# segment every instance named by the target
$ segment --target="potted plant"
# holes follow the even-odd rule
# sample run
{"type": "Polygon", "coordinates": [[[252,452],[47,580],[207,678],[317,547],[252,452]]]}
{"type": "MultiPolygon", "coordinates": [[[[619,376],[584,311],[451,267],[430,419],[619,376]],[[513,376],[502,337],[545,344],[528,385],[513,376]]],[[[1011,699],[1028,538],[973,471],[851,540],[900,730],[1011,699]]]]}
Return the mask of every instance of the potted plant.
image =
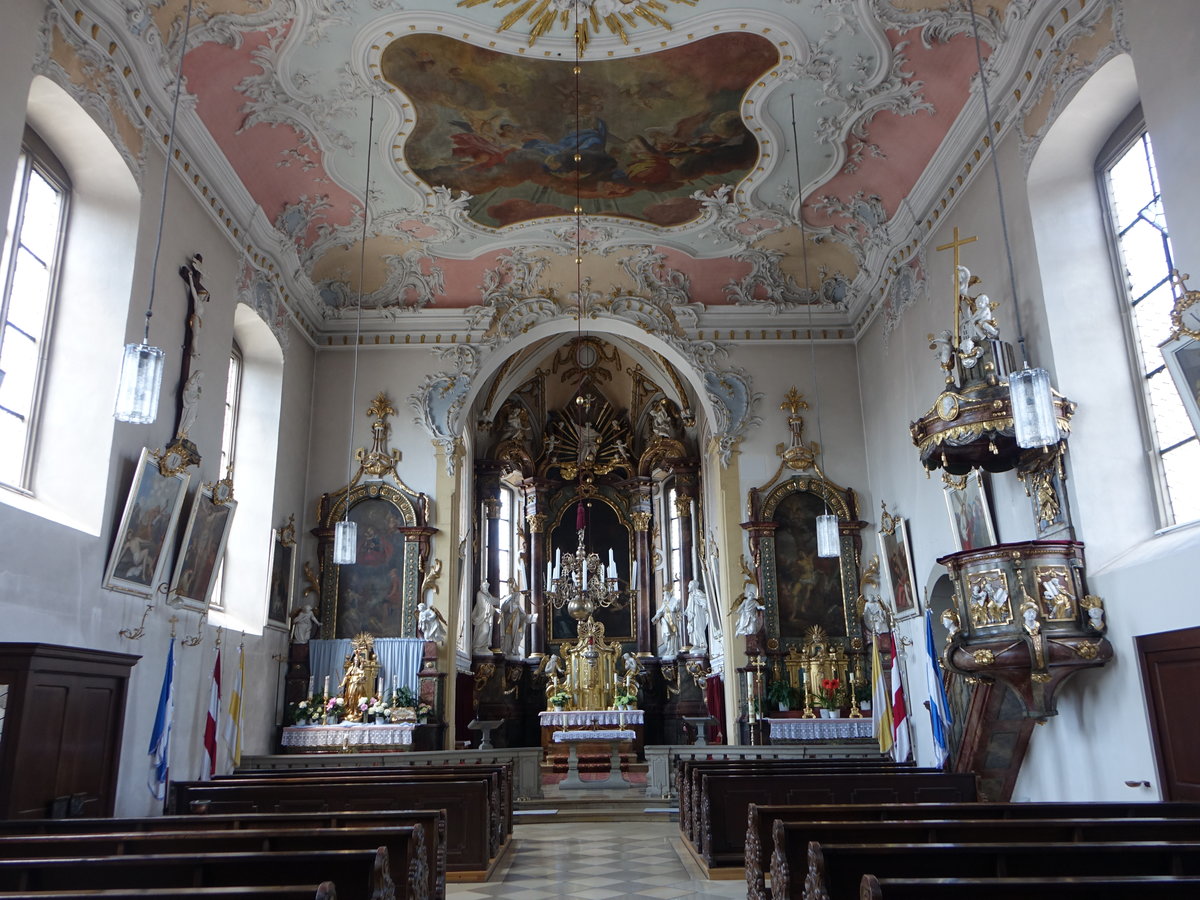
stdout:
{"type": "Polygon", "coordinates": [[[429,704],[421,702],[417,706],[416,711],[418,722],[424,724],[428,722],[433,713],[433,709],[429,704]]]}
{"type": "Polygon", "coordinates": [[[827,678],[821,680],[818,695],[818,701],[822,709],[821,715],[825,718],[837,718],[841,705],[842,694],[840,678],[827,678]]]}
{"type": "Polygon", "coordinates": [[[285,716],[285,724],[290,725],[308,725],[311,714],[309,698],[288,704],[285,716]]]}
{"type": "Polygon", "coordinates": [[[776,705],[781,712],[786,712],[790,710],[793,692],[789,684],[783,680],[774,680],[769,685],[767,689],[767,699],[776,705]]]}
{"type": "Polygon", "coordinates": [[[868,684],[864,684],[861,680],[856,682],[854,689],[854,697],[858,704],[860,711],[867,712],[871,710],[872,694],[872,687],[868,684]]]}
{"type": "Polygon", "coordinates": [[[561,711],[570,699],[570,694],[564,691],[558,691],[550,696],[548,699],[555,710],[561,711]]]}
{"type": "Polygon", "coordinates": [[[619,690],[614,696],[614,700],[613,704],[615,709],[624,710],[633,708],[636,700],[635,696],[619,690]]]}

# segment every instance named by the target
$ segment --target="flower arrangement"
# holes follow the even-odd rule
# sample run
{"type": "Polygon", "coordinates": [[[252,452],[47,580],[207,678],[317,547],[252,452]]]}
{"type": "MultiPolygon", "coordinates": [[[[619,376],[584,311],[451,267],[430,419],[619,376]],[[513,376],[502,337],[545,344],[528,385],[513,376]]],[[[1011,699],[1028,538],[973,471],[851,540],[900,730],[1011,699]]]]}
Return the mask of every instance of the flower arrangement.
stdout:
{"type": "Polygon", "coordinates": [[[821,680],[818,696],[819,702],[822,707],[829,709],[838,709],[841,705],[841,683],[839,678],[827,678],[821,680]]]}
{"type": "Polygon", "coordinates": [[[368,700],[364,700],[361,705],[369,716],[385,716],[389,710],[380,698],[373,697],[368,700]]]}
{"type": "Polygon", "coordinates": [[[549,697],[549,700],[552,705],[558,707],[564,707],[570,699],[570,694],[564,691],[559,691],[549,697]]]}
{"type": "Polygon", "coordinates": [[[416,710],[418,721],[425,722],[433,715],[433,709],[431,705],[423,702],[417,704],[416,710]]]}
{"type": "Polygon", "coordinates": [[[347,708],[343,697],[331,697],[325,703],[324,709],[327,717],[335,719],[339,719],[345,716],[347,712],[347,708]]]}
{"type": "Polygon", "coordinates": [[[302,700],[290,703],[288,705],[286,713],[287,724],[291,725],[300,723],[307,724],[312,714],[313,708],[310,699],[307,698],[302,700]]]}

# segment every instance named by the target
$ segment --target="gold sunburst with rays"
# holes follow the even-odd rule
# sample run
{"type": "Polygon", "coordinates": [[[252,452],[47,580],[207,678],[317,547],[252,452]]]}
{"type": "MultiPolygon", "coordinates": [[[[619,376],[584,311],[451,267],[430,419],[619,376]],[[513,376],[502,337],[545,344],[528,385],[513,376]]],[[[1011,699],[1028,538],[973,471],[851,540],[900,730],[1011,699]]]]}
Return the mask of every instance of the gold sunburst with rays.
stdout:
{"type": "MultiPolygon", "coordinates": [[[[524,22],[529,26],[529,46],[556,26],[567,34],[574,32],[578,51],[582,56],[592,35],[605,30],[619,37],[622,43],[629,44],[629,32],[642,21],[671,30],[671,26],[664,16],[669,7],[661,0],[459,0],[458,7],[473,8],[487,3],[497,9],[515,7],[502,20],[497,31],[513,30],[524,22]]],[[[669,0],[670,3],[695,6],[698,0],[669,0]]]]}

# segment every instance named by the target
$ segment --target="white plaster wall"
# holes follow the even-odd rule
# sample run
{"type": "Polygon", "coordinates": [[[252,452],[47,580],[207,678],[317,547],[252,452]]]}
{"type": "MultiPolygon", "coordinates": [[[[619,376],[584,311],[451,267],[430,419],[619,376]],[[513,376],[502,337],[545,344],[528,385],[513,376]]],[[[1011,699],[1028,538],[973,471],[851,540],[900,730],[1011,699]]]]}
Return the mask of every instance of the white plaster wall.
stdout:
{"type": "MultiPolygon", "coordinates": [[[[107,487],[99,537],[1,504],[0,607],[3,641],[48,643],[141,654],[129,684],[116,809],[119,815],[144,815],[158,808],[147,788],[147,748],[165,664],[169,629],[168,608],[159,603],[147,620],[145,636],[137,642],[119,637],[118,630],[138,625],[147,601],[101,589],[102,575],[141,447],[163,447],[173,434],[177,385],[188,299],[177,268],[194,252],[202,252],[212,307],[205,321],[202,365],[206,374],[201,414],[192,434],[205,460],[191,485],[217,477],[225,381],[241,255],[174,174],[169,187],[168,224],[163,240],[151,340],[168,351],[158,422],[150,426],[115,425],[110,442],[76,447],[76,452],[107,458],[107,487]]],[[[25,111],[42,2],[20,0],[6,7],[6,21],[0,41],[0,202],[7,208],[25,111]]],[[[179,623],[179,636],[202,633],[204,641],[196,648],[177,647],[176,712],[171,758],[173,778],[194,778],[200,770],[202,731],[213,664],[215,628],[197,629],[197,615],[189,612],[179,623]]],[[[282,455],[275,477],[277,505],[273,520],[302,509],[312,356],[299,333],[293,333],[285,365],[282,444],[300,451],[282,455]]],[[[284,649],[282,633],[270,632],[266,638],[246,636],[245,752],[265,752],[271,749],[280,664],[271,657],[284,649]]],[[[118,367],[123,336],[139,338],[156,226],[163,157],[151,141],[141,200],[131,294],[110,349],[112,370],[118,367]]],[[[226,692],[232,687],[238,640],[226,635],[224,654],[226,692]]],[[[100,258],[90,276],[96,280],[121,277],[100,258]]],[[[112,396],[89,396],[89,402],[111,409],[112,396]]]]}

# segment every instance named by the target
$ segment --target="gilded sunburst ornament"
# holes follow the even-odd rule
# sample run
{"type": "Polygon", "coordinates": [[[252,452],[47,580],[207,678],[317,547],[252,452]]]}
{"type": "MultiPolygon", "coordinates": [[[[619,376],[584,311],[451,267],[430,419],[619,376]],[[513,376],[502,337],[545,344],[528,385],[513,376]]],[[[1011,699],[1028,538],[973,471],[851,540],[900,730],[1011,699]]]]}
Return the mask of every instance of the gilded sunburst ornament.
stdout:
{"type": "MultiPolygon", "coordinates": [[[[500,23],[498,31],[507,31],[527,25],[529,29],[529,46],[533,46],[537,39],[556,27],[567,34],[574,32],[579,54],[583,54],[593,33],[597,34],[604,30],[619,37],[623,43],[629,43],[629,32],[642,21],[671,30],[671,26],[664,17],[668,7],[662,0],[459,0],[458,6],[469,8],[489,4],[498,9],[513,8],[500,23]]],[[[698,0],[668,0],[672,3],[695,6],[698,0]]]]}

